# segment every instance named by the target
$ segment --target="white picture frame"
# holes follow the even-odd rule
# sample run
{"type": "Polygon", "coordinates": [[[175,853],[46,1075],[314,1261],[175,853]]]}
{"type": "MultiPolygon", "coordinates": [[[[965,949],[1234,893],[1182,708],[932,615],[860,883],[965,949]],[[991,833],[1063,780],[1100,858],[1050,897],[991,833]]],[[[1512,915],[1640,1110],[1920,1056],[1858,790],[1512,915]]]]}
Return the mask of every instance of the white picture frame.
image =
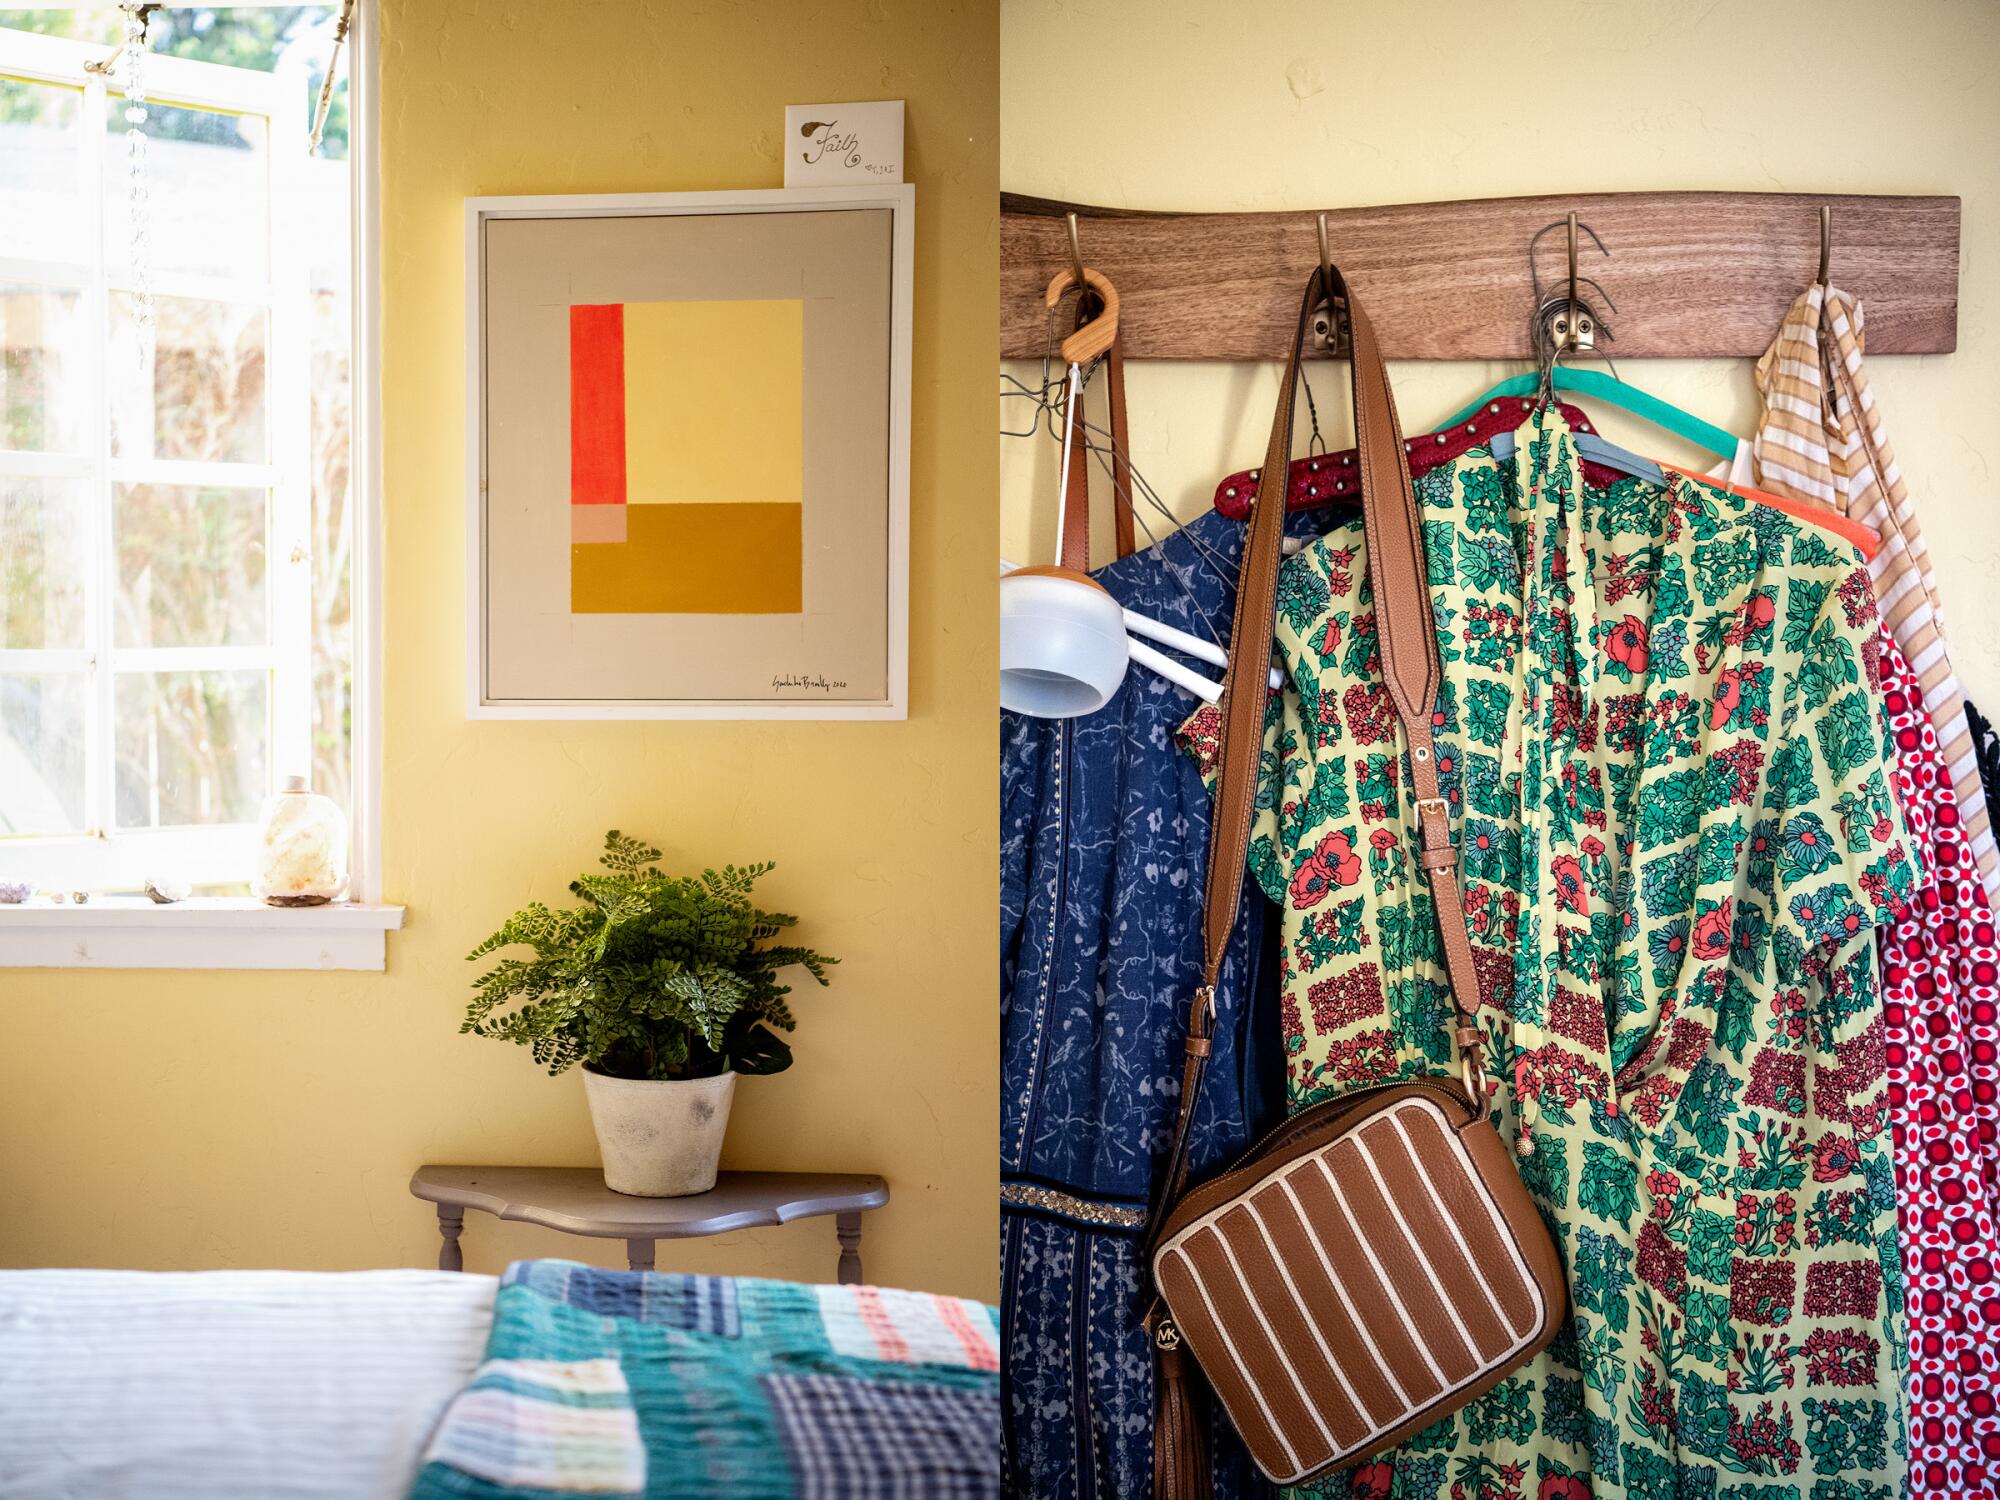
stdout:
{"type": "MultiPolygon", "coordinates": [[[[466,618],[467,716],[475,720],[899,720],[908,718],[908,617],[910,426],[915,190],[912,184],[871,184],[852,186],[660,193],[493,196],[465,199],[467,447],[466,618]],[[512,697],[490,692],[488,533],[488,227],[499,221],[800,213],[850,209],[886,210],[890,213],[886,524],[887,528],[886,691],[879,699],[701,699],[512,697]]],[[[687,616],[716,622],[726,629],[729,616],[687,616]]]]}

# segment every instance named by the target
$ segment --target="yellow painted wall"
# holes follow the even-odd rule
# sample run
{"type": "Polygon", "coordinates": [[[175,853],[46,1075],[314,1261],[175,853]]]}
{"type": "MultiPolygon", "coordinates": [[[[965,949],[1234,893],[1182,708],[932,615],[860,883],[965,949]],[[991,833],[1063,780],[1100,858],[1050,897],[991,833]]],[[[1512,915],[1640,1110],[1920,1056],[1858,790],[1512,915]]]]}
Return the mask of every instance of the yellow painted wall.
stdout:
{"type": "MultiPolygon", "coordinates": [[[[519,1049],[457,1036],[473,944],[525,899],[559,900],[611,825],[662,841],[679,865],[774,857],[769,903],[804,914],[802,938],[844,958],[833,989],[803,995],[796,1067],[740,1084],[724,1165],[884,1172],[895,1202],[870,1220],[864,1248],[870,1279],[986,1297],[996,1294],[995,737],[994,480],[989,455],[996,252],[996,21],[988,0],[873,0],[868,4],[453,3],[383,0],[384,378],[387,474],[386,891],[412,908],[384,975],[12,971],[0,987],[0,1264],[335,1268],[432,1264],[437,1243],[429,1210],[406,1195],[408,1173],[424,1160],[588,1164],[596,1159],[578,1077],[548,1080],[519,1049]],[[918,185],[913,476],[911,722],[816,726],[473,724],[463,718],[463,199],[466,195],[778,187],[784,104],[885,96],[908,99],[908,177],[918,185]]],[[[826,1220],[661,1250],[662,1267],[831,1280],[835,1239],[826,1220]]],[[[466,1231],[467,1265],[489,1271],[520,1255],[579,1254],[615,1264],[611,1248],[474,1216],[466,1231]]]]}
{"type": "MultiPolygon", "coordinates": [[[[1950,356],[1872,360],[1869,373],[1930,541],[1961,676],[1990,711],[2000,694],[2000,472],[2000,6],[1956,0],[1783,0],[1696,5],[1568,0],[1427,0],[1422,4],[1270,0],[1226,6],[1195,0],[1003,0],[1002,185],[1014,191],[1116,207],[1218,211],[1300,209],[1527,194],[1654,189],[1961,194],[1964,200],[1959,350],[1950,356]],[[1784,94],[1825,75],[1848,83],[1836,106],[1812,99],[1788,110],[1784,94]]],[[[1183,520],[1209,505],[1219,476],[1262,460],[1278,383],[1276,365],[1154,364],[1127,367],[1134,460],[1183,520]]],[[[1054,544],[1057,468],[1053,442],[1002,439],[1003,545],[1011,558],[1046,561],[1054,544]]],[[[1756,412],[1750,361],[1619,361],[1626,378],[1737,432],[1756,412]]],[[[1449,363],[1396,365],[1392,373],[1407,429],[1424,430],[1514,368],[1449,363]]],[[[1684,463],[1698,456],[1647,426],[1597,406],[1612,439],[1684,463]]],[[[1344,384],[1320,377],[1321,412],[1346,432],[1344,384]]],[[[1001,425],[1024,427],[1026,403],[1002,401],[1001,425]]],[[[1616,259],[1590,268],[1618,298],[1616,259]]]]}

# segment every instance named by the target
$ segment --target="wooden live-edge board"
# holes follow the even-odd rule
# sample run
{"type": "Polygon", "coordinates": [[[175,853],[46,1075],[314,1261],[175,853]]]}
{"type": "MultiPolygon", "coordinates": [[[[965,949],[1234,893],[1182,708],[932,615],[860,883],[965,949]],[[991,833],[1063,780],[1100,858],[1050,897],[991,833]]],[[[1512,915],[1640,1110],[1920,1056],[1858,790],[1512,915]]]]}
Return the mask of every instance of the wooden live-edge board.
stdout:
{"type": "MultiPolygon", "coordinates": [[[[1831,281],[1863,300],[1868,355],[1946,353],[1956,349],[1961,203],[1957,197],[1660,192],[1510,198],[1328,210],[1332,256],[1368,309],[1386,356],[1393,359],[1526,359],[1533,301],[1526,250],[1535,232],[1573,211],[1603,239],[1609,258],[1580,238],[1579,274],[1598,280],[1617,311],[1598,305],[1612,338],[1599,346],[1613,357],[1755,357],[1768,347],[1788,306],[1818,272],[1820,205],[1832,208],[1831,281]]],[[[1003,195],[1001,230],[1002,357],[1040,358],[1050,337],[1043,289],[1070,257],[1063,211],[1078,212],[1083,260],[1109,277],[1119,291],[1126,352],[1135,359],[1278,359],[1287,345],[1307,277],[1318,258],[1314,211],[1216,214],[1138,213],[1003,195]]],[[[1537,259],[1545,292],[1564,274],[1564,235],[1559,228],[1543,239],[1537,259]]]]}

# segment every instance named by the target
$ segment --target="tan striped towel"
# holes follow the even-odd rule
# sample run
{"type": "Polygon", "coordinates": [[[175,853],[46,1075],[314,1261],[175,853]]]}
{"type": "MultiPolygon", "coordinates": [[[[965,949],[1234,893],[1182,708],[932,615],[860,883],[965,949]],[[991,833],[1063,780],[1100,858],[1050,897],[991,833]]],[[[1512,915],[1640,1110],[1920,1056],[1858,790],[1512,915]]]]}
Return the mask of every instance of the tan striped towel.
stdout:
{"type": "Polygon", "coordinates": [[[1757,364],[1757,380],[1765,408],[1753,445],[1753,483],[1769,493],[1823,503],[1878,533],[1883,546],[1869,565],[1881,611],[1920,681],[1946,765],[1956,787],[1964,829],[1991,898],[2000,903],[2000,864],[1959,683],[1949,659],[1935,581],[1924,540],[1863,368],[1864,326],[1861,304],[1837,288],[1814,286],[1794,301],[1773,344],[1757,364]]]}

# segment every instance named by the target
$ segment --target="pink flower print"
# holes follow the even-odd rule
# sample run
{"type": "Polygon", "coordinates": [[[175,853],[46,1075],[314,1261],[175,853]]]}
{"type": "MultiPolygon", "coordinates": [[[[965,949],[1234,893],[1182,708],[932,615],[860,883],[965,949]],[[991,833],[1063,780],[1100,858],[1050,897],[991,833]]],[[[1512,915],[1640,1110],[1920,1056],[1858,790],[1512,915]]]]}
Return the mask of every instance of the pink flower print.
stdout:
{"type": "Polygon", "coordinates": [[[1629,614],[1613,627],[1607,641],[1607,650],[1613,661],[1634,677],[1645,674],[1649,661],[1648,640],[1649,634],[1647,625],[1636,616],[1629,614]]]}
{"type": "Polygon", "coordinates": [[[1333,884],[1344,887],[1355,883],[1361,874],[1361,860],[1352,847],[1351,835],[1344,831],[1329,834],[1322,838],[1315,849],[1312,859],[1325,867],[1333,884]]]}
{"type": "Polygon", "coordinates": [[[1725,900],[1697,920],[1694,928],[1691,950],[1695,958],[1705,961],[1713,961],[1727,956],[1731,942],[1731,901],[1725,900]]]}
{"type": "Polygon", "coordinates": [[[1575,856],[1563,855],[1552,860],[1551,868],[1556,884],[1557,903],[1559,908],[1578,915],[1588,915],[1588,902],[1580,863],[1575,856]]]}
{"type": "Polygon", "coordinates": [[[1293,908],[1302,910],[1309,909],[1318,904],[1333,887],[1332,873],[1315,855],[1307,859],[1295,873],[1289,885],[1288,894],[1293,908]]]}

